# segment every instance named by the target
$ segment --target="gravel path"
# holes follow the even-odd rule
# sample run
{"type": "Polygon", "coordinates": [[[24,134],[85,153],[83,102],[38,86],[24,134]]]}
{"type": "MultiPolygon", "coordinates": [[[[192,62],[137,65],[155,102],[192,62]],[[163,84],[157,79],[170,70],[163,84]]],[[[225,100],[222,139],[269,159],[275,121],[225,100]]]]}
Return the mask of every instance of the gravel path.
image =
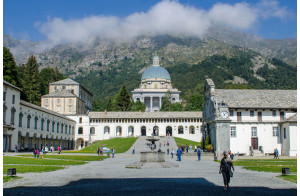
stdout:
{"type": "MultiPolygon", "coordinates": [[[[67,195],[92,195],[96,193],[118,195],[121,189],[123,195],[129,194],[132,195],[145,194],[152,195],[152,192],[146,192],[152,187],[153,193],[185,195],[208,195],[223,194],[223,188],[222,177],[218,172],[219,163],[212,161],[205,157],[201,161],[197,161],[197,156],[183,156],[181,162],[177,162],[175,158],[173,160],[170,156],[166,156],[166,161],[180,165],[178,167],[162,168],[128,169],[124,166],[140,160],[139,151],[143,149],[142,144],[146,146],[140,137],[134,145],[136,149],[136,155],[131,155],[132,149],[125,153],[121,154],[115,154],[115,158],[108,158],[103,161],[91,162],[84,165],[68,166],[64,169],[51,172],[18,174],[22,179],[11,181],[4,184],[4,195],[67,195]],[[21,186],[23,188],[12,188],[21,186]]],[[[297,184],[279,179],[275,176],[281,175],[272,173],[249,171],[236,166],[234,174],[230,184],[232,187],[228,192],[237,195],[247,194],[260,195],[297,195],[297,184]]]]}

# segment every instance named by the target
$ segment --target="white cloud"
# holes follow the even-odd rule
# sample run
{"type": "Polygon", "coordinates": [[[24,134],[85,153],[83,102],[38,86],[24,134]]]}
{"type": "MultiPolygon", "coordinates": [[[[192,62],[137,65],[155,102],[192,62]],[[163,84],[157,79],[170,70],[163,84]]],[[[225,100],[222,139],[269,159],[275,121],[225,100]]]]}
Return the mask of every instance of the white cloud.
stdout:
{"type": "Polygon", "coordinates": [[[288,15],[287,8],[279,6],[278,2],[274,0],[264,0],[253,6],[246,3],[237,3],[233,5],[221,3],[217,3],[209,10],[199,9],[181,4],[177,1],[171,0],[163,0],[155,5],[146,12],[134,13],[124,18],[101,16],[91,16],[76,20],[64,20],[60,18],[54,18],[50,19],[45,24],[36,24],[40,30],[48,39],[48,43],[56,44],[64,42],[74,42],[78,41],[85,42],[91,42],[96,37],[114,39],[129,39],[142,34],[150,35],[169,34],[181,34],[194,35],[200,37],[204,35],[211,26],[220,24],[239,29],[250,29],[260,17],[266,18],[273,17],[284,18],[288,15]]]}

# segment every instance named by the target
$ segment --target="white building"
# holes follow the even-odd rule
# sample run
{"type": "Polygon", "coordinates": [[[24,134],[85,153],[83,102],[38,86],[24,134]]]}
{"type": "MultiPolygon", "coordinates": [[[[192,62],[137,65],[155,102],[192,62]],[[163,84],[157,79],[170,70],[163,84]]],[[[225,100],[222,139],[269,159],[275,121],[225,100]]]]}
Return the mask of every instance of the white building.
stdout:
{"type": "Polygon", "coordinates": [[[231,149],[232,153],[247,154],[245,155],[256,154],[273,154],[276,147],[282,155],[296,156],[296,133],[297,90],[266,90],[232,89],[215,89],[215,85],[211,79],[206,79],[205,92],[205,104],[203,114],[203,126],[205,131],[209,133],[211,140],[217,156],[225,150],[231,149]]]}
{"type": "Polygon", "coordinates": [[[16,144],[19,150],[30,150],[34,148],[40,148],[47,145],[48,147],[52,145],[55,147],[62,145],[66,149],[74,148],[75,121],[65,116],[47,109],[40,107],[22,100],[20,100],[20,94],[21,90],[13,85],[3,80],[3,139],[4,137],[3,146],[3,151],[13,151],[16,144]]]}
{"type": "Polygon", "coordinates": [[[136,103],[137,99],[146,104],[146,112],[150,112],[159,111],[162,105],[162,98],[169,92],[171,97],[170,97],[172,104],[180,101],[179,97],[180,91],[172,87],[171,78],[167,70],[159,65],[159,57],[154,55],[153,61],[153,65],[147,68],[144,72],[141,79],[141,83],[139,88],[132,91],[133,99],[136,103]]]}
{"type": "Polygon", "coordinates": [[[97,140],[103,140],[118,137],[130,137],[158,135],[159,136],[164,136],[168,135],[200,142],[202,135],[201,131],[202,119],[202,112],[91,112],[87,115],[69,116],[69,117],[76,121],[76,131],[75,135],[76,145],[78,148],[82,148],[97,140]]]}

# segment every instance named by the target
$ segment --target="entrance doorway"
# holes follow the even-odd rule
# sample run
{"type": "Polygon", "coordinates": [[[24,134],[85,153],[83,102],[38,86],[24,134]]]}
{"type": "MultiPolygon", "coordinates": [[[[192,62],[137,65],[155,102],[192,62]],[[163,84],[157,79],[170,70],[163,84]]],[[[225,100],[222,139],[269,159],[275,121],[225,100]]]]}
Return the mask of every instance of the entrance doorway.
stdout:
{"type": "Polygon", "coordinates": [[[166,129],[166,135],[172,136],[172,127],[171,126],[167,126],[166,129]]]}
{"type": "Polygon", "coordinates": [[[158,136],[159,134],[159,127],[158,126],[154,126],[153,129],[153,135],[158,136]]]}
{"type": "Polygon", "coordinates": [[[251,138],[251,145],[253,149],[254,150],[258,150],[258,138],[251,138]]]}
{"type": "Polygon", "coordinates": [[[141,134],[142,136],[146,136],[146,128],[147,127],[143,126],[141,128],[141,134]]]}

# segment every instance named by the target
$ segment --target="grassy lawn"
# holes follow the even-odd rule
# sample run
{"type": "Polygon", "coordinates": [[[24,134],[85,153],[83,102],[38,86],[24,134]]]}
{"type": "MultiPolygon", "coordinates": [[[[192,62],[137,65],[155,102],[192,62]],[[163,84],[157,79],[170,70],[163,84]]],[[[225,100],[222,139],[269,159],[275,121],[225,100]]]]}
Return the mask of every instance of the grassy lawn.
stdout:
{"type": "Polygon", "coordinates": [[[196,146],[200,145],[200,141],[198,142],[193,141],[185,139],[174,137],[174,138],[176,142],[177,146],[186,146],[187,143],[188,146],[192,145],[192,149],[194,150],[195,146],[196,146]]]}
{"type": "Polygon", "coordinates": [[[83,161],[66,160],[62,160],[44,159],[38,159],[23,157],[19,157],[3,156],[3,164],[14,164],[31,165],[56,165],[60,166],[67,165],[81,165],[87,163],[83,161]]]}
{"type": "MultiPolygon", "coordinates": [[[[43,155],[42,154],[43,158],[48,159],[59,159],[68,160],[85,161],[99,161],[104,159],[108,157],[104,156],[92,156],[76,155],[53,155],[49,154],[47,155],[43,155]]],[[[32,157],[32,155],[22,155],[20,156],[27,157],[32,157]]]]}
{"type": "Polygon", "coordinates": [[[108,140],[104,140],[95,142],[91,145],[79,151],[63,151],[63,153],[97,153],[97,148],[99,147],[103,147],[103,146],[107,147],[111,149],[114,148],[116,154],[117,153],[123,153],[127,151],[134,143],[137,139],[137,137],[134,137],[130,138],[116,138],[108,140]]]}
{"type": "Polygon", "coordinates": [[[16,168],[17,174],[20,173],[39,172],[37,173],[44,172],[53,171],[61,169],[64,169],[64,167],[60,166],[41,166],[33,165],[3,165],[3,175],[5,176],[7,173],[7,169],[14,168],[16,168]]]}
{"type": "Polygon", "coordinates": [[[10,177],[12,176],[3,176],[3,183],[13,180],[20,179],[21,177],[14,176],[10,177]]]}
{"type": "MultiPolygon", "coordinates": [[[[234,166],[243,166],[243,168],[254,171],[270,172],[277,173],[282,173],[282,168],[285,167],[290,168],[290,170],[291,174],[297,174],[297,159],[279,159],[281,160],[275,159],[240,159],[238,160],[233,162],[234,166]]],[[[289,175],[287,176],[280,176],[280,178],[291,181],[297,183],[297,177],[296,175],[289,175]]]]}

